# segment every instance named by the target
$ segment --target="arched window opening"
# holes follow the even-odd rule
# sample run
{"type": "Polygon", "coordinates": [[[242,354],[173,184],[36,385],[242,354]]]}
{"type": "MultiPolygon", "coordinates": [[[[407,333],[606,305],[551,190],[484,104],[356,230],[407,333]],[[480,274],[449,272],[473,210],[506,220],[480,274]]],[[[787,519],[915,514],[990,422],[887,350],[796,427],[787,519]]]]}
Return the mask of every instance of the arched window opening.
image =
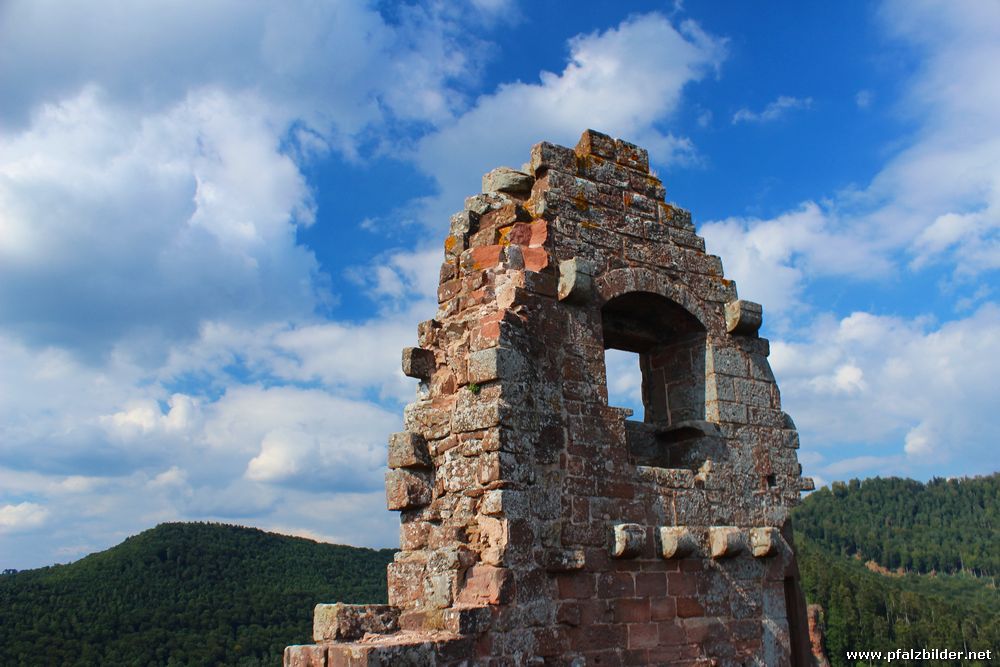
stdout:
{"type": "Polygon", "coordinates": [[[676,303],[660,295],[646,292],[633,292],[611,299],[602,307],[602,327],[605,349],[626,351],[637,355],[641,379],[642,421],[626,421],[630,452],[637,464],[663,467],[696,469],[704,462],[707,448],[706,438],[714,437],[716,430],[705,422],[705,365],[706,331],[697,318],[676,303]]]}

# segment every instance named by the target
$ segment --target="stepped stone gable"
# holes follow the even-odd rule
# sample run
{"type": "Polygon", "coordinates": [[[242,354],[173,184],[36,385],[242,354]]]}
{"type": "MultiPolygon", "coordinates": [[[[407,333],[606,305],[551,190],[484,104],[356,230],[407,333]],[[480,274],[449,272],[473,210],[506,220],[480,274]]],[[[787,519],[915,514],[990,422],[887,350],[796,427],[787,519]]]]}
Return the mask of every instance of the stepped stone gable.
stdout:
{"type": "Polygon", "coordinates": [[[405,431],[390,437],[387,506],[401,513],[401,550],[388,569],[389,605],[317,605],[313,645],[286,648],[285,665],[299,667],[374,665],[566,665],[810,665],[808,632],[788,513],[812,482],[800,476],[795,425],[783,411],[768,360],[768,341],[757,336],[762,317],[760,305],[738,299],[734,283],[724,278],[720,258],[707,254],[687,211],[664,201],[665,187],[649,170],[646,150],[589,130],[574,149],[538,143],[521,171],[501,167],[483,177],[484,193],[468,198],[465,209],[452,217],[441,269],[437,315],[418,326],[418,346],[403,352],[403,372],[420,380],[416,401],[405,407],[405,431]],[[609,405],[604,354],[607,347],[639,353],[645,420],[633,422],[630,410],[609,405]]]}

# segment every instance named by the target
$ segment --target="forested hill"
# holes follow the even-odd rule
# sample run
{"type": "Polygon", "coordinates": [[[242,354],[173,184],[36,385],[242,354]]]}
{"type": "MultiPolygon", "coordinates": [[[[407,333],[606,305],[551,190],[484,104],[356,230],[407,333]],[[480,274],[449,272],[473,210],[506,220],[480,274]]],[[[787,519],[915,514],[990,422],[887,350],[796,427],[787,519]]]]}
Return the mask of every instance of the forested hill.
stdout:
{"type": "Polygon", "coordinates": [[[310,641],[312,607],[318,602],[386,602],[386,564],[392,560],[393,550],[374,550],[326,544],[240,527],[214,524],[167,523],[130,538],[118,546],[67,565],[0,575],[0,665],[250,665],[278,665],[285,645],[310,641]]]}
{"type": "Polygon", "coordinates": [[[956,480],[935,479],[925,484],[913,480],[894,478],[834,483],[831,489],[822,489],[808,496],[795,515],[795,528],[829,552],[858,557],[865,561],[872,560],[891,570],[900,569],[921,573],[966,571],[978,574],[1000,576],[1000,473],[989,476],[956,480]]]}
{"type": "MultiPolygon", "coordinates": [[[[856,664],[846,659],[847,650],[890,650],[901,647],[946,647],[969,650],[995,650],[1000,644],[1000,597],[996,585],[998,546],[997,522],[1000,474],[989,477],[922,483],[900,479],[874,479],[837,484],[809,495],[793,515],[799,564],[807,601],[822,604],[826,615],[826,649],[833,667],[848,667],[856,664]],[[865,567],[874,560],[882,567],[865,567]]],[[[899,664],[932,664],[919,661],[899,664]]]]}

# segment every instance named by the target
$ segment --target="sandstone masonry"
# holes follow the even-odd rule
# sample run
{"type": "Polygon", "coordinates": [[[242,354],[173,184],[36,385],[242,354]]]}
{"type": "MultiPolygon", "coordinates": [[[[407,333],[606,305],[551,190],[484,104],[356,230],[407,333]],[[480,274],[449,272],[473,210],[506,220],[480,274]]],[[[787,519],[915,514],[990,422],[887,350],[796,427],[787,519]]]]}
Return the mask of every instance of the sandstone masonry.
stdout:
{"type": "Polygon", "coordinates": [[[286,648],[286,667],[516,665],[808,665],[811,661],[805,611],[792,544],[789,510],[812,482],[800,476],[795,425],[783,411],[768,360],[768,341],[756,335],[763,319],[760,305],[740,300],[718,257],[707,254],[688,212],[664,201],[665,189],[649,169],[646,150],[589,130],[574,149],[538,143],[522,170],[499,168],[483,177],[483,191],[452,217],[441,269],[437,315],[418,326],[418,347],[403,350],[403,372],[420,380],[416,401],[405,407],[405,431],[390,437],[386,489],[388,507],[401,513],[401,550],[388,570],[389,605],[317,605],[313,645],[286,648]],[[630,421],[631,410],[609,406],[604,353],[609,347],[639,354],[645,421],[630,421]]]}

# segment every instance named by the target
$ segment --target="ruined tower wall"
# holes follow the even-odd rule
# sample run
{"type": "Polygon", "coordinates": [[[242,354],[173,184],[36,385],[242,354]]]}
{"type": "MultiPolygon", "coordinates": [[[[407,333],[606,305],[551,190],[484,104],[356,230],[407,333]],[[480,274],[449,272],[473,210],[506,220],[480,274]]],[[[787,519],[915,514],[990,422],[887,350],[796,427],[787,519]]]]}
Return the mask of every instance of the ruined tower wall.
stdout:
{"type": "Polygon", "coordinates": [[[758,337],[761,307],[737,299],[735,285],[724,278],[720,258],[707,254],[687,212],[665,202],[663,184],[649,172],[647,152],[631,144],[588,130],[575,150],[544,143],[535,146],[522,172],[498,169],[484,177],[484,190],[452,218],[441,271],[437,315],[418,326],[418,347],[404,350],[403,371],[420,380],[417,400],[404,410],[405,431],[390,438],[387,506],[401,512],[401,550],[389,568],[389,606],[320,605],[316,612],[316,645],[287,649],[287,665],[452,664],[506,665],[806,664],[808,644],[787,513],[808,485],[796,461],[797,434],[781,403],[767,360],[767,341],[758,337]],[[607,346],[639,353],[646,421],[628,420],[631,411],[609,405],[604,354],[607,346]]]}

